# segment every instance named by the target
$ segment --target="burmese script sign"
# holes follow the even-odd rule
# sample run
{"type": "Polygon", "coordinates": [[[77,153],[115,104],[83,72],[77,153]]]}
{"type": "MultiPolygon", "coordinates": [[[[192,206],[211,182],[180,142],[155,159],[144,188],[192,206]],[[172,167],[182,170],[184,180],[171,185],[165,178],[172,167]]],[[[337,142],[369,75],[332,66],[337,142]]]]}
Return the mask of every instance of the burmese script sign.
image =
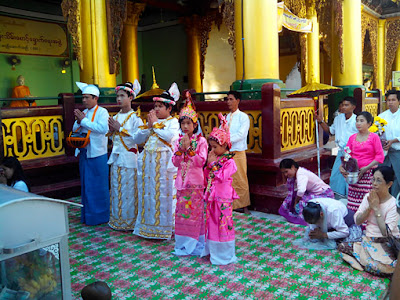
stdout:
{"type": "Polygon", "coordinates": [[[284,2],[280,2],[279,4],[278,2],[278,31],[281,32],[282,30],[282,26],[288,29],[288,30],[300,32],[305,33],[311,33],[312,31],[312,24],[311,20],[303,18],[300,18],[293,14],[283,3],[284,2]]]}
{"type": "Polygon", "coordinates": [[[62,56],[66,57],[69,55],[68,50],[66,27],[64,24],[47,22],[35,21],[24,19],[2,16],[0,16],[0,53],[24,54],[29,55],[58,56],[62,56]]]}

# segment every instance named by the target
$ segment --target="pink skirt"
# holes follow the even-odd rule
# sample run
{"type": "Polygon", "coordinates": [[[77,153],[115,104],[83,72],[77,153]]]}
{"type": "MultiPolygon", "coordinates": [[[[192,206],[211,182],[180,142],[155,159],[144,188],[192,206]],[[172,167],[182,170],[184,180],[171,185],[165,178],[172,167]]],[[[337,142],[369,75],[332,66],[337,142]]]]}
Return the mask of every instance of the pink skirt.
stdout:
{"type": "Polygon", "coordinates": [[[198,240],[200,236],[205,234],[204,215],[204,210],[203,189],[187,189],[185,190],[177,190],[177,202],[175,216],[175,234],[177,235],[189,237],[198,240]]]}
{"type": "Polygon", "coordinates": [[[206,240],[221,242],[235,241],[235,232],[233,223],[232,212],[232,202],[224,202],[212,201],[207,203],[206,216],[206,240]]]}

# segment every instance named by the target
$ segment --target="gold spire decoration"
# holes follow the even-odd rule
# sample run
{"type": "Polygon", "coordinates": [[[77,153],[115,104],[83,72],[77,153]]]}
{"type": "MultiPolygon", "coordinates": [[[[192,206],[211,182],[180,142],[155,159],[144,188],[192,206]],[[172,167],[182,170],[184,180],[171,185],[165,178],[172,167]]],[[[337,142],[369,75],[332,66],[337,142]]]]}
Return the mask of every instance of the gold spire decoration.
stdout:
{"type": "Polygon", "coordinates": [[[136,99],[144,97],[151,97],[161,95],[165,90],[159,88],[159,87],[156,81],[155,75],[154,66],[152,66],[153,82],[151,89],[139,95],[134,99],[136,99]]]}

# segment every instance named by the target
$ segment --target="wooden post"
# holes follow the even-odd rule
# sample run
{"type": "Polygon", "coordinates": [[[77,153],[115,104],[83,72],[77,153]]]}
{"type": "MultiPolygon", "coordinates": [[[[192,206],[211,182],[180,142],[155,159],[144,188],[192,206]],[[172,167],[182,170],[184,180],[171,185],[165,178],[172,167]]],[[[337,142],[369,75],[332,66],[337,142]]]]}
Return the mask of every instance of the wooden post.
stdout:
{"type": "Polygon", "coordinates": [[[58,104],[61,104],[63,107],[63,112],[64,138],[63,140],[65,151],[66,156],[73,156],[75,153],[74,149],[70,147],[66,144],[66,138],[72,130],[74,122],[75,122],[74,114],[75,104],[75,99],[74,94],[70,93],[66,93],[64,94],[59,94],[60,99],[58,104]]]}
{"type": "Polygon", "coordinates": [[[364,111],[365,111],[365,90],[361,88],[358,88],[354,89],[353,95],[355,99],[357,104],[355,109],[354,112],[357,113],[364,111]]]}
{"type": "Polygon", "coordinates": [[[279,86],[273,83],[267,83],[262,86],[261,93],[262,109],[262,157],[268,159],[277,159],[281,157],[281,149],[280,116],[280,103],[281,97],[280,90],[279,86]]]}

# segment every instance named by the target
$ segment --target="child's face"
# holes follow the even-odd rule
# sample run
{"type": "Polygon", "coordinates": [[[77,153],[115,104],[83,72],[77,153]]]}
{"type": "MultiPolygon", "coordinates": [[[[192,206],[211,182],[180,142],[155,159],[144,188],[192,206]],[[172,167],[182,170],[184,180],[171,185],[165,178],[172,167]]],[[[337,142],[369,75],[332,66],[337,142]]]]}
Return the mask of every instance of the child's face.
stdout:
{"type": "Polygon", "coordinates": [[[296,170],[295,166],[290,167],[292,168],[282,168],[281,170],[282,174],[286,177],[284,178],[294,178],[296,176],[297,168],[296,170]]]}
{"type": "Polygon", "coordinates": [[[164,104],[158,101],[156,103],[155,101],[154,108],[155,112],[158,119],[165,119],[169,117],[171,112],[172,107],[167,108],[164,104]]]}
{"type": "Polygon", "coordinates": [[[209,141],[211,149],[217,156],[221,156],[223,154],[227,151],[227,147],[226,143],[221,146],[216,141],[212,140],[209,141]]]}
{"type": "Polygon", "coordinates": [[[7,179],[11,179],[14,173],[14,169],[4,166],[1,166],[2,170],[3,168],[4,175],[7,179]]]}
{"type": "Polygon", "coordinates": [[[195,128],[195,125],[192,120],[188,119],[189,118],[184,118],[181,122],[181,129],[183,133],[190,135],[192,135],[195,128]]]}
{"type": "Polygon", "coordinates": [[[132,97],[129,97],[126,91],[122,90],[119,90],[117,93],[116,101],[120,108],[129,108],[131,107],[131,103],[132,97]]]}

